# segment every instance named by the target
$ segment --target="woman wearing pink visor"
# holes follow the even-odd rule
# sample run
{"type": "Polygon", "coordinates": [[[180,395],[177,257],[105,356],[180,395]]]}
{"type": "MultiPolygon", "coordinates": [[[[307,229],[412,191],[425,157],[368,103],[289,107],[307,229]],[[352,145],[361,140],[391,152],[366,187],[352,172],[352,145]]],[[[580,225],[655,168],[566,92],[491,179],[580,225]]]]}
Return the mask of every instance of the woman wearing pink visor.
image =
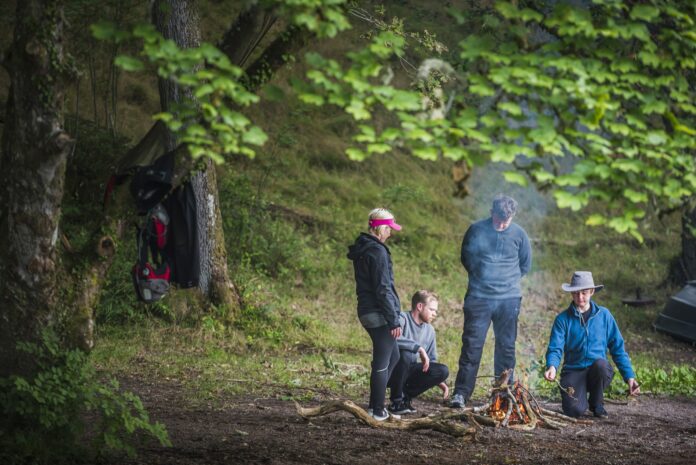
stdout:
{"type": "Polygon", "coordinates": [[[395,222],[393,214],[386,209],[378,208],[371,211],[368,218],[368,232],[360,234],[353,245],[349,246],[348,258],[353,261],[357,299],[357,310],[360,321],[372,340],[372,368],[370,380],[370,398],[368,410],[372,417],[379,421],[387,419],[388,414],[384,406],[386,388],[393,369],[399,361],[399,352],[397,341],[401,331],[399,321],[400,301],[394,285],[393,269],[390,252],[384,242],[392,235],[392,230],[400,231],[402,227],[395,222]]]}

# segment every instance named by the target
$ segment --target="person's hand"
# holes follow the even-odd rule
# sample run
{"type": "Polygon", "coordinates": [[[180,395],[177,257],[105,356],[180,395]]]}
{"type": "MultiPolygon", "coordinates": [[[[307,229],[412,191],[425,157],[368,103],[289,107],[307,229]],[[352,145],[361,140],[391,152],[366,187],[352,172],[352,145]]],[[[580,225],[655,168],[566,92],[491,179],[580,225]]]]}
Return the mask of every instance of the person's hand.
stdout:
{"type": "Polygon", "coordinates": [[[392,328],[390,331],[391,335],[394,339],[398,339],[401,335],[401,327],[395,327],[397,328],[392,328]]]}
{"type": "Polygon", "coordinates": [[[449,397],[449,389],[446,383],[444,382],[442,382],[438,384],[438,387],[442,390],[443,394],[443,400],[447,400],[449,397]]]}
{"type": "Polygon", "coordinates": [[[640,394],[640,387],[637,382],[634,378],[630,378],[628,381],[629,390],[628,393],[629,396],[634,396],[640,394]]]}
{"type": "Polygon", "coordinates": [[[545,379],[551,382],[555,380],[557,371],[556,372],[556,367],[552,366],[545,371],[544,376],[545,379]]]}
{"type": "Polygon", "coordinates": [[[423,369],[422,370],[425,374],[429,369],[430,360],[427,354],[427,353],[423,347],[420,347],[418,351],[421,361],[423,365],[423,369]]]}

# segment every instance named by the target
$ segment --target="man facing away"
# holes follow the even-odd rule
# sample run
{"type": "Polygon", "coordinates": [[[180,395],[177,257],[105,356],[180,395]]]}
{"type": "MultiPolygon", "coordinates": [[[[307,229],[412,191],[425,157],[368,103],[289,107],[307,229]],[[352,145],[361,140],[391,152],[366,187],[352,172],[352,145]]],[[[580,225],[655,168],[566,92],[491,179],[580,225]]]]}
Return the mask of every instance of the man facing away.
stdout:
{"type": "Polygon", "coordinates": [[[437,362],[437,351],[435,330],[431,324],[437,316],[438,308],[438,299],[435,293],[425,290],[419,290],[413,296],[411,302],[411,311],[407,313],[402,312],[400,316],[401,336],[397,341],[400,352],[400,359],[393,371],[389,381],[391,403],[388,408],[391,413],[399,415],[417,412],[410,401],[432,387],[437,386],[443,391],[443,399],[448,399],[449,389],[445,381],[450,373],[447,366],[437,362]]]}
{"type": "Polygon", "coordinates": [[[547,380],[554,381],[563,354],[564,363],[560,381],[563,413],[575,418],[581,415],[589,408],[596,418],[603,419],[609,417],[604,407],[603,392],[610,385],[615,372],[605,357],[608,348],[615,363],[629,387],[629,395],[638,395],[640,391],[629,357],[624,348],[624,341],[614,318],[607,308],[598,305],[590,298],[605,286],[594,284],[592,273],[587,271],[576,271],[571,278],[571,282],[562,284],[562,290],[571,293],[572,302],[567,309],[557,315],[553,325],[546,355],[546,370],[544,375],[547,380]]]}
{"type": "Polygon", "coordinates": [[[532,256],[529,238],[523,228],[512,222],[517,210],[517,202],[511,197],[500,194],[493,199],[490,217],[476,222],[469,227],[464,237],[461,250],[461,262],[467,271],[469,282],[464,304],[464,325],[462,337],[462,345],[454,391],[450,407],[463,408],[473,392],[488,328],[492,321],[495,338],[494,371],[497,378],[505,369],[515,369],[515,349],[518,318],[522,296],[520,285],[521,278],[531,270],[532,256]]]}

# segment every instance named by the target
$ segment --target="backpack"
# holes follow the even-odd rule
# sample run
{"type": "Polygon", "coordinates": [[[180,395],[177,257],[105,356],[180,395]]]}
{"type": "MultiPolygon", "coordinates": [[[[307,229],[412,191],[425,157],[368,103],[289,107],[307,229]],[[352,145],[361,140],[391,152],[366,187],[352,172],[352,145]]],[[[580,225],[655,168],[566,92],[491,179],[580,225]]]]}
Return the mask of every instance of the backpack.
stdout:
{"type": "Polygon", "coordinates": [[[173,153],[168,153],[155,160],[152,164],[138,168],[133,175],[130,185],[130,192],[135,201],[138,214],[145,216],[142,225],[136,225],[137,258],[131,272],[133,282],[138,300],[149,303],[158,301],[166,295],[170,288],[171,271],[169,258],[166,252],[167,243],[170,232],[170,216],[162,202],[172,188],[171,181],[174,163],[173,153]]]}
{"type": "Polygon", "coordinates": [[[136,226],[137,234],[136,239],[138,254],[138,258],[131,271],[134,286],[139,300],[148,303],[156,302],[164,297],[170,289],[170,282],[171,272],[166,253],[167,239],[170,220],[169,216],[162,204],[156,204],[146,215],[144,225],[136,226]]]}
{"type": "Polygon", "coordinates": [[[131,180],[130,188],[138,213],[144,216],[143,225],[136,226],[137,260],[131,271],[134,286],[139,300],[149,303],[158,301],[166,295],[172,282],[180,288],[198,287],[200,274],[197,211],[194,191],[190,181],[185,182],[172,191],[172,176],[174,165],[173,152],[168,152],[155,160],[152,164],[137,168],[131,180]]]}

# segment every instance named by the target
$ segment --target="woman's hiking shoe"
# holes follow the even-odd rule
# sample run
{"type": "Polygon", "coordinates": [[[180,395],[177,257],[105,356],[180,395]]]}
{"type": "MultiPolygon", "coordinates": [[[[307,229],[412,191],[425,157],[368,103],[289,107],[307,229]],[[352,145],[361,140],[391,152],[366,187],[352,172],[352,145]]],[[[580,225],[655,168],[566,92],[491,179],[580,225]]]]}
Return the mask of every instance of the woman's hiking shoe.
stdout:
{"type": "Polygon", "coordinates": [[[465,406],[465,401],[462,394],[454,394],[450,402],[449,406],[452,408],[464,408],[465,406]]]}
{"type": "Polygon", "coordinates": [[[608,414],[604,408],[603,405],[599,405],[592,409],[591,409],[593,413],[595,418],[602,419],[607,419],[609,415],[608,414]]]}
{"type": "Polygon", "coordinates": [[[386,409],[382,408],[380,409],[368,409],[368,413],[371,417],[377,421],[383,421],[387,420],[390,416],[396,420],[400,420],[402,418],[398,415],[388,413],[386,409]]]}
{"type": "Polygon", "coordinates": [[[416,413],[416,409],[412,407],[410,400],[404,400],[400,401],[394,401],[388,406],[388,411],[393,414],[400,415],[416,413]]]}

